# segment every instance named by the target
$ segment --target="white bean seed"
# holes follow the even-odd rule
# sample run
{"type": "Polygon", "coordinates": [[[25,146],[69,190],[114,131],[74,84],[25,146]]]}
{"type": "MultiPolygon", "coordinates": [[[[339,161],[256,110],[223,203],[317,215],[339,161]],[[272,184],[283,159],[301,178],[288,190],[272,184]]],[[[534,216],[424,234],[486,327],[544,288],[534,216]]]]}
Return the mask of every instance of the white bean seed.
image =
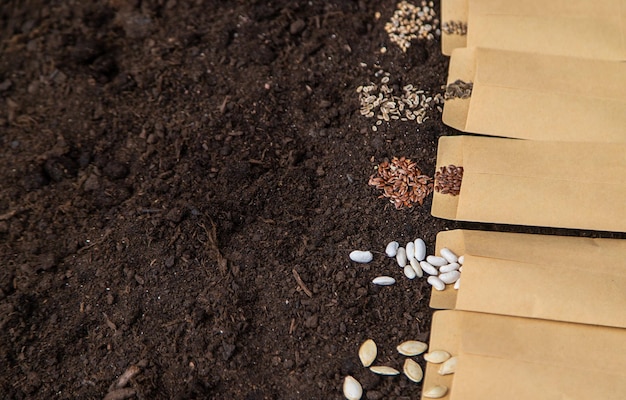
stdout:
{"type": "Polygon", "coordinates": [[[459,256],[459,257],[457,262],[462,265],[463,265],[464,261],[464,255],[463,255],[459,256]]]}
{"type": "Polygon", "coordinates": [[[415,257],[418,261],[422,261],[425,259],[426,255],[426,245],[424,241],[420,238],[414,240],[414,253],[415,257]]]}
{"type": "Polygon", "coordinates": [[[439,268],[439,272],[442,273],[446,273],[452,271],[457,270],[461,267],[460,266],[459,264],[455,262],[456,263],[451,263],[443,266],[439,268]]]}
{"type": "Polygon", "coordinates": [[[372,283],[378,285],[386,286],[388,285],[392,285],[396,282],[394,278],[387,276],[380,276],[372,280],[372,283]]]}
{"type": "Polygon", "coordinates": [[[417,276],[415,271],[411,265],[410,264],[406,264],[404,268],[404,273],[406,277],[412,280],[413,279],[417,276]]]}
{"type": "Polygon", "coordinates": [[[438,276],[439,279],[446,284],[451,284],[456,282],[460,277],[460,272],[456,270],[454,270],[449,272],[443,273],[438,276]]]}
{"type": "Polygon", "coordinates": [[[420,264],[421,269],[425,272],[430,275],[437,276],[439,273],[436,267],[435,267],[426,261],[421,261],[420,264]]]}
{"type": "Polygon", "coordinates": [[[405,248],[401,247],[400,246],[397,250],[396,256],[396,260],[399,266],[402,268],[407,264],[407,257],[405,248]]]}
{"type": "Polygon", "coordinates": [[[352,261],[360,263],[368,263],[372,261],[373,259],[373,254],[369,251],[362,251],[356,250],[351,252],[349,256],[352,261]]]}
{"type": "Polygon", "coordinates": [[[454,289],[458,290],[460,287],[461,278],[459,278],[454,284],[454,289]]]}
{"type": "Polygon", "coordinates": [[[414,242],[411,241],[406,244],[406,251],[407,259],[410,260],[414,258],[415,258],[414,248],[415,250],[414,242]]]}
{"type": "Polygon", "coordinates": [[[386,255],[391,258],[396,256],[397,250],[399,246],[399,243],[396,241],[392,241],[387,244],[385,251],[386,255]]]}
{"type": "Polygon", "coordinates": [[[431,255],[429,255],[426,259],[427,262],[434,266],[438,266],[436,267],[442,266],[448,264],[448,262],[445,258],[431,255]]]}
{"type": "Polygon", "coordinates": [[[445,259],[450,263],[454,263],[458,261],[458,256],[448,248],[442,248],[440,251],[441,256],[445,259]]]}
{"type": "Polygon", "coordinates": [[[436,276],[433,275],[428,277],[427,282],[437,290],[441,291],[445,289],[445,283],[440,279],[436,276]]]}
{"type": "Polygon", "coordinates": [[[410,265],[414,270],[416,274],[417,277],[423,277],[423,271],[420,265],[420,264],[421,263],[414,258],[410,260],[410,265]]]}

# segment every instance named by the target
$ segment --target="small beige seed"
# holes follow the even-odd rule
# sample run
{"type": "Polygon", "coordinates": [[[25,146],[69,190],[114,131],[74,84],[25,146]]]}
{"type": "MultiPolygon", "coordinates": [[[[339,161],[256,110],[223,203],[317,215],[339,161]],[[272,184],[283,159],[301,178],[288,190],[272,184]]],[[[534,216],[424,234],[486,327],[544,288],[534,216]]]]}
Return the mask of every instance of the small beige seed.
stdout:
{"type": "Polygon", "coordinates": [[[362,392],[363,392],[361,384],[357,380],[351,376],[346,376],[344,380],[343,387],[343,393],[345,397],[349,400],[360,400],[362,396],[362,392]]]}
{"type": "Polygon", "coordinates": [[[374,361],[377,355],[377,346],[373,339],[369,339],[362,343],[359,349],[358,355],[361,362],[364,367],[369,367],[374,361]]]}
{"type": "Polygon", "coordinates": [[[401,354],[407,356],[415,356],[421,354],[427,350],[428,346],[426,343],[420,341],[410,340],[404,342],[397,346],[397,351],[401,354]]]}
{"type": "Polygon", "coordinates": [[[423,396],[426,398],[435,398],[435,399],[443,397],[446,395],[448,388],[445,386],[438,385],[438,386],[431,387],[427,389],[423,392],[423,396]]]}
{"type": "Polygon", "coordinates": [[[371,372],[381,375],[389,375],[387,376],[397,375],[401,372],[391,367],[387,366],[373,366],[369,368],[371,372]]]}
{"type": "Polygon", "coordinates": [[[422,381],[423,377],[423,371],[421,367],[418,363],[413,360],[409,358],[405,360],[403,367],[403,371],[406,376],[413,382],[418,383],[422,381]]]}
{"type": "Polygon", "coordinates": [[[442,364],[441,365],[438,371],[439,375],[446,375],[454,373],[456,371],[457,361],[458,361],[457,357],[451,357],[442,364]]]}
{"type": "Polygon", "coordinates": [[[449,353],[443,350],[435,350],[428,353],[424,354],[424,359],[429,362],[435,364],[439,364],[444,362],[450,358],[451,356],[449,353]]]}

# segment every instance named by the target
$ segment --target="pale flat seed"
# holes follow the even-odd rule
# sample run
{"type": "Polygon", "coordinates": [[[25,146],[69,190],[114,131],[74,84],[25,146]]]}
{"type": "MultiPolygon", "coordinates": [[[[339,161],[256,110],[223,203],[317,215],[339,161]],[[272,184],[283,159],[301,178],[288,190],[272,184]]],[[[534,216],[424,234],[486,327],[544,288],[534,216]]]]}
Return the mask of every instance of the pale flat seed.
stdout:
{"type": "Polygon", "coordinates": [[[415,258],[419,261],[421,261],[425,260],[426,254],[426,245],[424,241],[420,238],[414,240],[414,254],[415,258]]]}
{"type": "Polygon", "coordinates": [[[442,375],[446,375],[454,373],[456,371],[457,361],[458,361],[457,357],[451,357],[442,364],[441,365],[438,371],[438,374],[442,375]]]}
{"type": "Polygon", "coordinates": [[[362,396],[362,387],[360,383],[356,379],[351,376],[346,376],[344,380],[343,387],[343,393],[347,400],[360,400],[362,396]]]}
{"type": "Polygon", "coordinates": [[[459,257],[457,261],[459,264],[463,265],[464,261],[464,255],[463,255],[459,257]]]}
{"type": "Polygon", "coordinates": [[[421,367],[418,363],[411,359],[406,359],[403,366],[403,371],[406,376],[413,382],[418,383],[422,381],[423,377],[423,371],[421,367]]]}
{"type": "Polygon", "coordinates": [[[421,261],[420,263],[421,269],[425,272],[430,275],[436,276],[439,272],[436,268],[426,261],[421,261]]]}
{"type": "Polygon", "coordinates": [[[456,262],[443,266],[439,268],[439,270],[440,273],[445,273],[460,269],[460,265],[456,262]]]}
{"type": "Polygon", "coordinates": [[[401,247],[400,246],[397,250],[396,256],[396,260],[399,266],[402,268],[407,265],[407,256],[405,248],[401,247]]]}
{"type": "Polygon", "coordinates": [[[373,259],[373,254],[369,251],[362,251],[356,250],[351,252],[349,256],[352,261],[360,263],[368,263],[372,261],[373,259]]]}
{"type": "Polygon", "coordinates": [[[446,386],[443,386],[439,385],[437,386],[431,387],[427,389],[423,392],[423,396],[427,398],[440,398],[445,396],[448,390],[446,386]]]}
{"type": "Polygon", "coordinates": [[[388,243],[385,250],[385,254],[389,257],[395,257],[397,253],[397,251],[399,247],[399,243],[397,241],[393,241],[388,243]]]}
{"type": "Polygon", "coordinates": [[[450,284],[454,283],[460,278],[460,274],[461,274],[458,270],[454,270],[444,273],[443,273],[438,276],[440,280],[446,284],[450,284]]]}
{"type": "Polygon", "coordinates": [[[458,256],[448,248],[442,248],[440,251],[440,255],[450,263],[454,263],[458,261],[458,256]]]}
{"type": "Polygon", "coordinates": [[[428,345],[425,343],[420,341],[410,340],[404,342],[397,346],[397,351],[401,354],[407,356],[415,356],[421,354],[428,349],[428,345]]]}
{"type": "Polygon", "coordinates": [[[412,266],[413,265],[408,264],[404,267],[403,271],[405,275],[407,278],[412,280],[412,279],[416,278],[417,275],[415,271],[412,266]]]}
{"type": "Polygon", "coordinates": [[[372,280],[372,283],[378,285],[386,286],[388,285],[392,285],[396,282],[394,278],[387,276],[380,276],[372,280]]]}
{"type": "Polygon", "coordinates": [[[423,277],[423,271],[420,265],[419,260],[418,262],[415,258],[410,260],[410,265],[413,269],[417,277],[423,277]]]}
{"type": "Polygon", "coordinates": [[[454,286],[454,289],[458,290],[460,287],[461,278],[460,278],[455,282],[454,286]]]}
{"type": "Polygon", "coordinates": [[[431,255],[429,255],[426,259],[427,262],[434,266],[438,267],[449,264],[448,263],[448,262],[445,258],[431,255]]]}
{"type": "Polygon", "coordinates": [[[407,243],[405,248],[406,250],[406,255],[408,260],[415,258],[415,245],[413,241],[407,243]]]}
{"type": "Polygon", "coordinates": [[[443,350],[433,350],[428,353],[424,354],[424,359],[429,362],[435,364],[439,364],[444,362],[450,358],[451,356],[449,353],[443,350]]]}
{"type": "Polygon", "coordinates": [[[369,368],[371,372],[373,372],[380,375],[385,375],[390,376],[397,375],[401,372],[391,367],[387,366],[373,366],[369,368]]]}
{"type": "Polygon", "coordinates": [[[359,349],[358,355],[361,362],[364,367],[369,367],[374,361],[377,355],[377,346],[373,339],[369,339],[362,343],[359,349]]]}

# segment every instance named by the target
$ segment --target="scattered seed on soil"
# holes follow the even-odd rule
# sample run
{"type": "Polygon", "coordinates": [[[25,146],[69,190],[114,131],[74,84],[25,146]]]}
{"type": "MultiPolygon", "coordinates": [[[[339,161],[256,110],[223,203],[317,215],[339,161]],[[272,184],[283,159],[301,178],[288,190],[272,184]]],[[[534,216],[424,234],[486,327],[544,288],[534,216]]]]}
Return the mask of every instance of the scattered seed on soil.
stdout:
{"type": "Polygon", "coordinates": [[[443,194],[449,194],[453,196],[459,195],[463,176],[463,167],[452,165],[440,167],[440,171],[435,172],[435,190],[443,194]]]}
{"type": "Polygon", "coordinates": [[[377,285],[386,286],[395,284],[395,279],[391,277],[387,276],[380,276],[372,280],[372,283],[377,285]]]}
{"type": "Polygon", "coordinates": [[[397,250],[396,256],[396,260],[398,264],[401,268],[405,267],[407,263],[407,256],[405,248],[401,247],[400,246],[397,250]]]}
{"type": "Polygon", "coordinates": [[[434,276],[438,276],[439,272],[436,267],[435,267],[426,261],[421,261],[420,264],[421,269],[429,275],[434,276]]]}
{"type": "Polygon", "coordinates": [[[423,377],[423,371],[421,367],[418,363],[411,359],[406,359],[403,366],[403,371],[406,376],[413,382],[418,383],[422,381],[423,377]]]}
{"type": "Polygon", "coordinates": [[[415,259],[415,258],[410,260],[410,265],[413,269],[417,277],[423,277],[423,271],[420,265],[420,262],[415,259]]]}
{"type": "Polygon", "coordinates": [[[435,364],[440,364],[448,360],[451,356],[447,351],[443,350],[433,350],[428,353],[424,354],[424,359],[429,362],[435,364]]]}
{"type": "Polygon", "coordinates": [[[364,367],[369,367],[373,363],[376,358],[377,354],[377,346],[373,339],[368,339],[360,346],[358,354],[361,362],[364,367]]]}
{"type": "Polygon", "coordinates": [[[416,163],[404,157],[400,158],[394,157],[391,162],[385,161],[377,166],[377,174],[371,176],[369,180],[369,184],[384,192],[379,198],[385,197],[390,199],[390,201],[398,210],[405,207],[410,208],[416,203],[422,205],[424,200],[433,190],[432,178],[422,174],[416,163]]]}
{"type": "Polygon", "coordinates": [[[441,291],[445,289],[445,283],[435,275],[432,275],[428,277],[427,282],[434,288],[439,291],[441,291]]]}
{"type": "Polygon", "coordinates": [[[398,248],[399,248],[399,243],[396,241],[391,241],[393,242],[389,242],[386,247],[385,252],[386,255],[391,258],[396,256],[398,248]]]}
{"type": "Polygon", "coordinates": [[[413,279],[417,277],[417,275],[415,271],[411,265],[410,264],[406,264],[403,270],[404,274],[407,278],[412,280],[413,279]]]}
{"type": "Polygon", "coordinates": [[[346,376],[344,380],[343,387],[343,393],[347,400],[360,400],[363,392],[361,384],[357,380],[351,376],[346,376]]]}
{"type": "Polygon", "coordinates": [[[401,354],[407,356],[414,356],[419,355],[425,352],[428,348],[428,344],[420,341],[410,340],[404,342],[397,346],[397,351],[401,354]]]}
{"type": "Polygon", "coordinates": [[[451,357],[443,363],[441,365],[438,371],[438,374],[442,375],[446,375],[454,373],[456,371],[457,361],[458,361],[457,357],[451,357]]]}
{"type": "Polygon", "coordinates": [[[409,242],[408,242],[405,247],[406,251],[406,255],[408,260],[414,259],[415,257],[415,246],[413,241],[409,242]]]}
{"type": "Polygon", "coordinates": [[[439,385],[437,386],[431,387],[423,391],[423,396],[427,398],[433,398],[435,399],[440,398],[445,396],[448,390],[446,386],[443,386],[439,385]]]}
{"type": "Polygon", "coordinates": [[[422,1],[420,6],[416,6],[406,1],[402,1],[397,4],[397,8],[390,20],[385,25],[385,29],[388,34],[391,41],[399,46],[403,52],[406,52],[411,45],[411,41],[417,39],[434,40],[436,36],[440,36],[439,24],[433,2],[422,1]]]}
{"type": "Polygon", "coordinates": [[[351,252],[349,256],[352,261],[360,263],[368,263],[372,261],[373,259],[373,254],[369,251],[364,251],[356,250],[351,252]]]}
{"type": "Polygon", "coordinates": [[[414,252],[415,257],[418,261],[422,261],[425,260],[426,254],[426,245],[423,239],[419,238],[414,240],[414,252]]]}
{"type": "Polygon", "coordinates": [[[456,80],[456,81],[446,86],[444,96],[444,100],[457,99],[466,99],[471,97],[473,86],[473,82],[465,82],[461,80],[456,80]]]}
{"type": "Polygon", "coordinates": [[[400,372],[394,368],[387,366],[373,366],[369,368],[371,372],[381,375],[385,375],[389,376],[398,375],[400,372]]]}

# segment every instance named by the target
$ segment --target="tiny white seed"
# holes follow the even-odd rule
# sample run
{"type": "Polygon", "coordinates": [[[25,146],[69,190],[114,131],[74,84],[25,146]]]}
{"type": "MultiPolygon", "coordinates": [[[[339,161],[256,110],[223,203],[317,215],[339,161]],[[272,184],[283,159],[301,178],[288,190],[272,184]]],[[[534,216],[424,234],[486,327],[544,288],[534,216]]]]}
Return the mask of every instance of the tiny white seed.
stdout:
{"type": "Polygon", "coordinates": [[[458,270],[460,271],[458,272],[462,272],[463,270],[463,266],[460,266],[458,270]]]}
{"type": "Polygon", "coordinates": [[[351,252],[349,256],[352,261],[360,263],[368,263],[372,261],[373,259],[373,254],[369,251],[362,251],[356,250],[351,252]]]}
{"type": "Polygon", "coordinates": [[[426,259],[427,262],[434,266],[438,267],[449,264],[448,263],[448,262],[445,258],[437,256],[429,255],[426,259]]]}
{"type": "Polygon", "coordinates": [[[433,275],[428,277],[427,282],[436,289],[436,290],[441,291],[445,289],[445,283],[435,275],[433,275]]]}
{"type": "Polygon", "coordinates": [[[414,249],[415,251],[414,241],[413,243],[412,241],[407,243],[405,248],[406,250],[406,255],[408,260],[414,259],[415,258],[415,254],[414,249]]]}
{"type": "Polygon", "coordinates": [[[425,272],[430,275],[434,275],[435,276],[439,274],[439,271],[432,265],[426,261],[421,261],[420,264],[421,269],[425,272]]]}
{"type": "Polygon", "coordinates": [[[369,367],[374,361],[377,355],[377,346],[373,339],[369,339],[362,343],[359,349],[358,354],[359,358],[361,362],[364,367],[369,367]]]}
{"type": "Polygon", "coordinates": [[[343,393],[347,400],[360,400],[363,392],[361,384],[357,380],[351,376],[346,376],[344,380],[343,387],[343,393]]]}
{"type": "Polygon", "coordinates": [[[420,238],[414,240],[414,252],[415,258],[419,261],[423,261],[426,257],[426,245],[424,241],[420,238]]]}
{"type": "Polygon", "coordinates": [[[440,251],[440,255],[450,263],[454,263],[458,261],[458,257],[454,252],[447,248],[442,248],[440,251]]]}
{"type": "Polygon", "coordinates": [[[458,361],[457,357],[451,357],[442,364],[441,365],[438,371],[438,374],[442,375],[446,375],[454,373],[456,371],[457,361],[458,361]]]}
{"type": "Polygon", "coordinates": [[[438,278],[443,282],[446,284],[451,284],[456,282],[460,277],[460,272],[456,270],[452,270],[454,271],[447,272],[439,275],[438,278]]]}
{"type": "Polygon", "coordinates": [[[461,278],[459,278],[454,284],[454,289],[458,290],[460,288],[460,284],[461,278]]]}
{"type": "Polygon", "coordinates": [[[389,242],[386,247],[385,252],[388,257],[392,258],[396,256],[397,250],[399,246],[399,243],[396,241],[391,241],[393,242],[389,242]]]}
{"type": "Polygon", "coordinates": [[[387,276],[380,276],[372,280],[372,283],[378,285],[386,286],[388,285],[392,285],[396,282],[394,278],[387,276]]]}
{"type": "Polygon", "coordinates": [[[445,396],[447,392],[447,388],[448,387],[439,385],[437,386],[431,387],[427,389],[423,392],[423,396],[427,398],[436,398],[434,399],[440,398],[445,396]]]}
{"type": "Polygon", "coordinates": [[[435,364],[439,364],[444,362],[450,358],[451,356],[447,351],[441,350],[433,350],[428,353],[424,354],[424,359],[429,362],[435,364]]]}
{"type": "Polygon", "coordinates": [[[414,340],[410,340],[404,342],[397,346],[397,351],[401,354],[407,356],[415,356],[421,354],[427,350],[428,346],[426,343],[419,341],[414,340]]]}
{"type": "Polygon", "coordinates": [[[461,267],[460,266],[459,264],[455,262],[456,263],[451,263],[440,267],[439,270],[440,273],[444,273],[452,271],[457,270],[461,267]]]}
{"type": "Polygon", "coordinates": [[[411,265],[410,264],[406,264],[404,268],[404,273],[406,277],[412,280],[412,279],[416,278],[417,275],[415,271],[411,265]]]}
{"type": "Polygon", "coordinates": [[[410,265],[413,269],[414,270],[417,277],[423,277],[423,271],[418,260],[414,258],[410,260],[410,265]]]}
{"type": "Polygon", "coordinates": [[[403,370],[404,374],[413,382],[418,383],[422,381],[423,377],[423,371],[420,365],[412,359],[409,358],[404,361],[403,370]]]}
{"type": "Polygon", "coordinates": [[[394,375],[398,375],[400,372],[394,368],[387,366],[372,366],[369,368],[371,372],[381,375],[387,375],[391,376],[394,375]]]}
{"type": "Polygon", "coordinates": [[[457,261],[459,264],[463,265],[464,261],[464,255],[463,255],[459,256],[459,257],[457,261]]]}
{"type": "Polygon", "coordinates": [[[397,250],[396,256],[396,260],[399,266],[403,269],[407,262],[407,257],[405,248],[401,247],[400,246],[397,250]]]}

